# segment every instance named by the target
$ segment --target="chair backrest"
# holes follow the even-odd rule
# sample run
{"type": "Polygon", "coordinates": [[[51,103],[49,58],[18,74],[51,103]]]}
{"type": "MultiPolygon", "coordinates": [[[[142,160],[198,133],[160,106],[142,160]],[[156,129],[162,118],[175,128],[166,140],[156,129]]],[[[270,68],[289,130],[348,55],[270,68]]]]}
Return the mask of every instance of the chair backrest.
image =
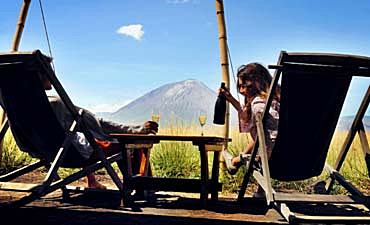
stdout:
{"type": "MultiPolygon", "coordinates": [[[[62,144],[67,135],[57,119],[52,109],[40,78],[39,73],[45,72],[40,65],[40,60],[46,60],[46,57],[37,57],[36,53],[26,53],[24,54],[4,54],[0,55],[0,96],[2,97],[3,105],[7,115],[11,130],[21,150],[26,152],[35,157],[51,162],[62,144]]],[[[68,152],[62,165],[66,167],[73,167],[82,159],[75,149],[72,147],[68,152]]]]}
{"type": "Polygon", "coordinates": [[[370,72],[370,58],[345,55],[298,53],[287,53],[283,52],[281,56],[281,60],[279,64],[281,67],[281,91],[280,114],[278,136],[271,156],[269,162],[271,177],[275,179],[288,181],[305,179],[320,175],[323,169],[329,148],[352,77],[352,76],[361,75],[369,76],[370,72]]]}

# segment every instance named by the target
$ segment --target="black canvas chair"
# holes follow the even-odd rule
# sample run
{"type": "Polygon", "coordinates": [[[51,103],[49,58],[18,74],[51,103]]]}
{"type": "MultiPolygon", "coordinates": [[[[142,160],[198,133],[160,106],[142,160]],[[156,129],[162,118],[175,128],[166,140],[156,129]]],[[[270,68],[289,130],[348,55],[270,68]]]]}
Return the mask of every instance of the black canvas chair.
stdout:
{"type": "Polygon", "coordinates": [[[120,154],[116,154],[106,157],[103,151],[95,141],[92,135],[86,128],[82,118],[83,110],[77,111],[55,75],[46,56],[45,57],[39,50],[31,53],[9,53],[0,55],[0,94],[3,99],[3,106],[9,122],[4,124],[0,133],[2,140],[9,124],[13,134],[15,134],[18,138],[17,142],[21,142],[22,146],[26,146],[29,154],[41,160],[7,174],[0,176],[0,189],[4,190],[21,191],[29,192],[29,194],[12,204],[19,205],[23,205],[43,196],[60,188],[65,189],[66,185],[83,177],[90,173],[102,168],[105,168],[118,188],[122,191],[122,183],[110,164],[117,161],[122,158],[120,154]],[[70,127],[69,132],[64,130],[57,119],[52,109],[40,78],[39,73],[46,75],[51,82],[54,88],[74,118],[74,120],[70,127]],[[90,160],[83,159],[71,143],[71,138],[77,130],[84,134],[98,156],[98,160],[89,163],[90,160]],[[37,184],[23,184],[11,182],[13,179],[30,172],[42,166],[48,167],[48,172],[42,183],[37,184]],[[85,168],[61,180],[57,174],[59,167],[76,168],[85,168]]]}
{"type": "Polygon", "coordinates": [[[267,157],[263,123],[267,113],[264,112],[257,123],[257,140],[252,153],[251,159],[253,163],[249,163],[238,198],[240,202],[243,198],[248,184],[252,175],[265,192],[267,204],[278,208],[281,213],[289,222],[314,221],[337,221],[341,222],[358,221],[370,221],[369,213],[353,216],[317,215],[313,214],[309,215],[296,214],[288,208],[289,203],[320,204],[326,203],[355,204],[367,204],[367,197],[356,188],[345,180],[338,172],[347,153],[354,135],[357,131],[361,133],[364,149],[369,149],[363,127],[362,119],[369,103],[370,87],[360,108],[349,136],[334,168],[325,164],[329,148],[351,80],[353,76],[363,76],[370,77],[370,58],[350,55],[303,53],[293,53],[281,52],[277,65],[269,67],[276,70],[270,89],[265,111],[270,108],[274,91],[281,76],[281,96],[278,135],[270,158],[267,157]],[[320,175],[326,166],[331,178],[326,187],[329,194],[334,178],[351,194],[347,196],[341,196],[317,194],[312,195],[279,193],[272,188],[271,179],[282,181],[300,181],[320,175]],[[260,157],[260,161],[256,161],[257,152],[260,157]]]}

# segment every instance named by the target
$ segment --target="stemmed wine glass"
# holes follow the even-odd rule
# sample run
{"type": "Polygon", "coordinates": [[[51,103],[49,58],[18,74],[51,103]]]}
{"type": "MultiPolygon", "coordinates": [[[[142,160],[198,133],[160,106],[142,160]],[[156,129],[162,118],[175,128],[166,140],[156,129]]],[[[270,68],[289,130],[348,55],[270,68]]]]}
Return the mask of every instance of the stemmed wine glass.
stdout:
{"type": "Polygon", "coordinates": [[[204,113],[201,113],[199,116],[199,122],[201,126],[201,136],[205,135],[204,134],[204,128],[203,128],[206,123],[207,117],[208,116],[204,113]]]}
{"type": "Polygon", "coordinates": [[[157,123],[159,123],[160,118],[160,114],[159,111],[152,110],[151,118],[152,120],[153,121],[157,123]]]}

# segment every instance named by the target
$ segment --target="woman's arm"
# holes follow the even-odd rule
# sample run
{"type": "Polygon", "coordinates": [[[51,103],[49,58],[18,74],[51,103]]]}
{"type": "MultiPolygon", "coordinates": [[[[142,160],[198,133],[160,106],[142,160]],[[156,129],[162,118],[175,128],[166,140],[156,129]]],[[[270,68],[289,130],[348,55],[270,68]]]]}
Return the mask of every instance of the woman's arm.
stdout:
{"type": "Polygon", "coordinates": [[[227,89],[220,88],[219,90],[219,94],[221,94],[226,97],[226,100],[232,104],[235,109],[239,112],[243,109],[242,108],[238,100],[235,99],[227,89]]]}

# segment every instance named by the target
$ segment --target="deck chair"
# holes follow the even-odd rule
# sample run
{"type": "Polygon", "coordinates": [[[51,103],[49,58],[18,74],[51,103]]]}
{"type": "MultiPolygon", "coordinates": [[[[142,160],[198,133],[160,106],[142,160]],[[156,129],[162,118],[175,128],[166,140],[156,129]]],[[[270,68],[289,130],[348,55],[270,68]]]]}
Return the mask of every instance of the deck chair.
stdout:
{"type": "MultiPolygon", "coordinates": [[[[275,90],[278,86],[278,82],[281,76],[281,90],[280,115],[277,138],[269,160],[267,156],[263,122],[268,114],[264,112],[257,120],[257,140],[251,155],[251,161],[248,165],[237,200],[241,201],[252,176],[264,190],[267,204],[276,207],[288,222],[317,221],[336,221],[341,222],[348,221],[370,221],[370,214],[358,216],[304,215],[295,213],[288,207],[289,203],[296,202],[304,204],[325,204],[329,203],[352,204],[367,204],[367,197],[351,184],[344,179],[338,172],[347,152],[354,135],[346,142],[345,150],[342,151],[334,169],[325,163],[331,140],[333,136],[344,101],[353,76],[363,76],[370,77],[370,58],[350,55],[307,53],[290,53],[282,51],[279,57],[278,64],[269,68],[276,69],[270,89],[265,110],[270,108],[275,90]],[[275,191],[272,187],[271,180],[286,181],[300,181],[320,175],[323,171],[324,167],[328,169],[331,179],[338,181],[351,195],[343,196],[316,194],[288,194],[275,191]],[[260,157],[256,157],[257,152],[260,157]]],[[[369,149],[365,141],[366,137],[360,122],[369,103],[369,90],[368,90],[356,119],[354,127],[361,133],[365,148],[369,149]]],[[[326,186],[329,194],[332,184],[326,186]]]]}
{"type": "Polygon", "coordinates": [[[83,177],[90,173],[102,168],[105,168],[119,190],[122,190],[122,183],[117,174],[112,168],[111,163],[119,161],[122,157],[119,153],[106,157],[103,151],[95,141],[92,135],[86,127],[82,116],[84,112],[83,110],[77,111],[56,76],[46,56],[38,50],[30,53],[9,53],[0,55],[0,95],[2,96],[4,109],[7,115],[8,120],[2,127],[0,134],[1,140],[10,124],[11,132],[18,137],[17,144],[21,142],[23,146],[27,146],[27,150],[30,155],[39,159],[38,161],[19,169],[4,175],[0,176],[0,190],[22,191],[29,192],[22,198],[10,205],[20,206],[31,202],[45,195],[58,189],[66,190],[66,185],[83,177]],[[74,118],[74,120],[67,132],[63,129],[56,117],[51,107],[39,76],[39,73],[46,75],[49,79],[54,88],[74,118]],[[75,146],[71,142],[71,138],[77,130],[83,133],[91,145],[98,156],[97,160],[93,162],[89,162],[78,153],[75,146]],[[48,169],[47,174],[42,182],[38,184],[25,184],[10,182],[16,178],[43,166],[48,169]],[[58,176],[58,169],[61,167],[72,168],[80,168],[85,167],[63,179],[58,176]]]}

